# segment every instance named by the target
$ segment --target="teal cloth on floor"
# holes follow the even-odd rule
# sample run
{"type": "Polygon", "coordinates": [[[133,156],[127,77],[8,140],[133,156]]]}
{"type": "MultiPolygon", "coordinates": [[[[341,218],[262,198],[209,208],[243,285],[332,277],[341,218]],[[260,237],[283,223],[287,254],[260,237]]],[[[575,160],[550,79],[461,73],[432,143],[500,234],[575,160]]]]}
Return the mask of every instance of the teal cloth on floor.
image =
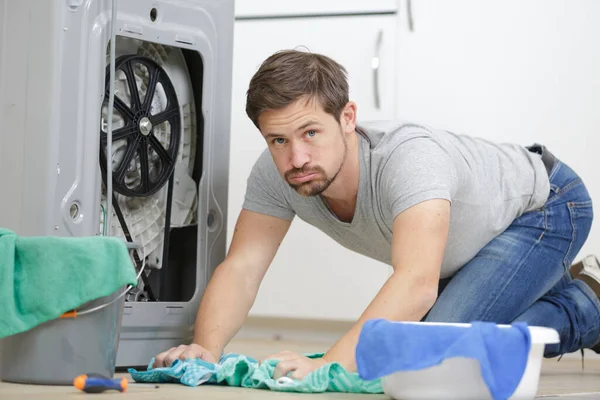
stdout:
{"type": "MultiPolygon", "coordinates": [[[[157,368],[153,369],[154,358],[150,362],[146,371],[139,372],[132,368],[128,370],[134,381],[142,383],[180,383],[192,387],[204,384],[217,384],[258,389],[268,389],[273,391],[309,393],[335,392],[354,393],[384,393],[379,379],[367,381],[360,378],[357,373],[350,373],[338,363],[329,363],[307,375],[301,380],[294,380],[287,378],[275,380],[272,375],[279,360],[270,360],[260,363],[252,358],[244,355],[230,353],[221,357],[218,364],[207,362],[199,359],[177,360],[169,367],[157,368]]],[[[316,358],[323,357],[321,353],[313,353],[304,355],[310,358],[316,358]]]]}
{"type": "Polygon", "coordinates": [[[136,272],[124,241],[118,238],[101,236],[77,238],[71,237],[22,237],[7,229],[0,228],[0,338],[29,330],[40,324],[57,318],[65,312],[75,309],[87,302],[113,293],[128,284],[137,285],[136,272]]]}

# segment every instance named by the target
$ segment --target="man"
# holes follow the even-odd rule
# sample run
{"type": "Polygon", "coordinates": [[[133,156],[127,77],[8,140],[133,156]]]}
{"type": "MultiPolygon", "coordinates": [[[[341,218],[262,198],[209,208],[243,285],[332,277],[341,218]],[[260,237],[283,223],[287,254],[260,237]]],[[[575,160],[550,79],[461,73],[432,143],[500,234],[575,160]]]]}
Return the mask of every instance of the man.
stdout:
{"type": "Polygon", "coordinates": [[[579,176],[542,146],[524,147],[512,144],[499,144],[410,124],[388,123],[356,125],[357,105],[349,100],[345,68],[325,56],[297,51],[281,51],[266,59],[249,84],[246,112],[269,145],[251,170],[245,199],[227,257],[216,270],[199,306],[193,344],[167,350],[156,357],[155,367],[170,365],[174,360],[198,357],[214,363],[244,322],[266,272],[295,215],[332,236],[339,243],[362,254],[390,264],[394,272],[357,322],[321,359],[309,359],[288,351],[272,356],[280,360],[274,378],[285,375],[298,379],[329,362],[338,362],[351,371],[356,370],[354,351],[363,322],[374,317],[394,320],[456,322],[489,321],[506,324],[518,321],[555,328],[560,334],[561,344],[546,347],[546,357],[596,346],[600,338],[599,268],[593,266],[578,270],[574,280],[568,269],[589,234],[593,216],[591,199],[579,176]]]}

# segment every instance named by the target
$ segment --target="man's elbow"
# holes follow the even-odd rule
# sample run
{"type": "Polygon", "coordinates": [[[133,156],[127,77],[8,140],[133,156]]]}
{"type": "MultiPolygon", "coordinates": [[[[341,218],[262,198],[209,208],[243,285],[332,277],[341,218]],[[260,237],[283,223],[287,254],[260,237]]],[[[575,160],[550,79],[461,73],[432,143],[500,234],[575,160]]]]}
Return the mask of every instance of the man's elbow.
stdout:
{"type": "Polygon", "coordinates": [[[438,285],[439,281],[430,277],[418,277],[413,279],[411,291],[413,294],[415,305],[418,308],[419,314],[426,314],[434,305],[438,297],[438,285]]]}
{"type": "Polygon", "coordinates": [[[421,298],[422,309],[425,314],[430,311],[436,302],[438,297],[438,288],[437,283],[436,285],[432,285],[426,289],[423,289],[422,293],[421,298]]]}

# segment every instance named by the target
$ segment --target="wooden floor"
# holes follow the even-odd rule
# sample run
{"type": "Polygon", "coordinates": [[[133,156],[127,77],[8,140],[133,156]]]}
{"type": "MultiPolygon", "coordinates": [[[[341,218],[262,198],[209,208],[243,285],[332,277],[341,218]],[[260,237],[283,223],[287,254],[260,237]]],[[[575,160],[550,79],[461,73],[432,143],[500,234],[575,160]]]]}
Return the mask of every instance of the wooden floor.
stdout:
{"type": "MultiPolygon", "coordinates": [[[[281,393],[264,390],[235,388],[231,387],[201,386],[193,388],[177,384],[167,384],[155,389],[153,385],[131,385],[126,394],[114,392],[93,395],[93,399],[120,398],[125,395],[129,400],[146,399],[175,399],[179,400],[216,399],[296,399],[350,399],[354,400],[373,399],[390,399],[384,395],[364,395],[329,393],[314,395],[281,393]]],[[[544,361],[538,394],[540,398],[554,398],[574,400],[581,399],[600,399],[600,359],[586,359],[583,371],[580,356],[565,357],[559,362],[555,359],[544,361]]],[[[0,400],[25,399],[49,400],[87,398],[91,395],[79,391],[73,387],[23,385],[0,382],[0,400]]],[[[261,359],[283,349],[301,353],[327,350],[322,345],[303,342],[262,341],[245,339],[233,342],[226,350],[245,354],[261,359]]],[[[131,382],[130,374],[122,373],[117,376],[125,376],[131,382]]]]}

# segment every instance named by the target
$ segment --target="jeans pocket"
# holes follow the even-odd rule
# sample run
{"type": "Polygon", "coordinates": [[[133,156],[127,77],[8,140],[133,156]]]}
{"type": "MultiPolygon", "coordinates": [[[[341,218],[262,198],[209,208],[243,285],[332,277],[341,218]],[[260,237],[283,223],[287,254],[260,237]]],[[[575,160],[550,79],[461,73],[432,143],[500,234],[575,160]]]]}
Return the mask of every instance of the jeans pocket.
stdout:
{"type": "Polygon", "coordinates": [[[573,216],[578,217],[588,217],[593,219],[593,204],[592,200],[588,200],[584,201],[568,201],[567,203],[570,211],[573,216]]]}
{"type": "Polygon", "coordinates": [[[572,231],[572,237],[570,245],[565,257],[564,262],[565,268],[569,268],[575,258],[583,246],[589,235],[593,220],[593,207],[592,200],[585,201],[571,201],[567,202],[567,206],[569,212],[572,231]]]}

